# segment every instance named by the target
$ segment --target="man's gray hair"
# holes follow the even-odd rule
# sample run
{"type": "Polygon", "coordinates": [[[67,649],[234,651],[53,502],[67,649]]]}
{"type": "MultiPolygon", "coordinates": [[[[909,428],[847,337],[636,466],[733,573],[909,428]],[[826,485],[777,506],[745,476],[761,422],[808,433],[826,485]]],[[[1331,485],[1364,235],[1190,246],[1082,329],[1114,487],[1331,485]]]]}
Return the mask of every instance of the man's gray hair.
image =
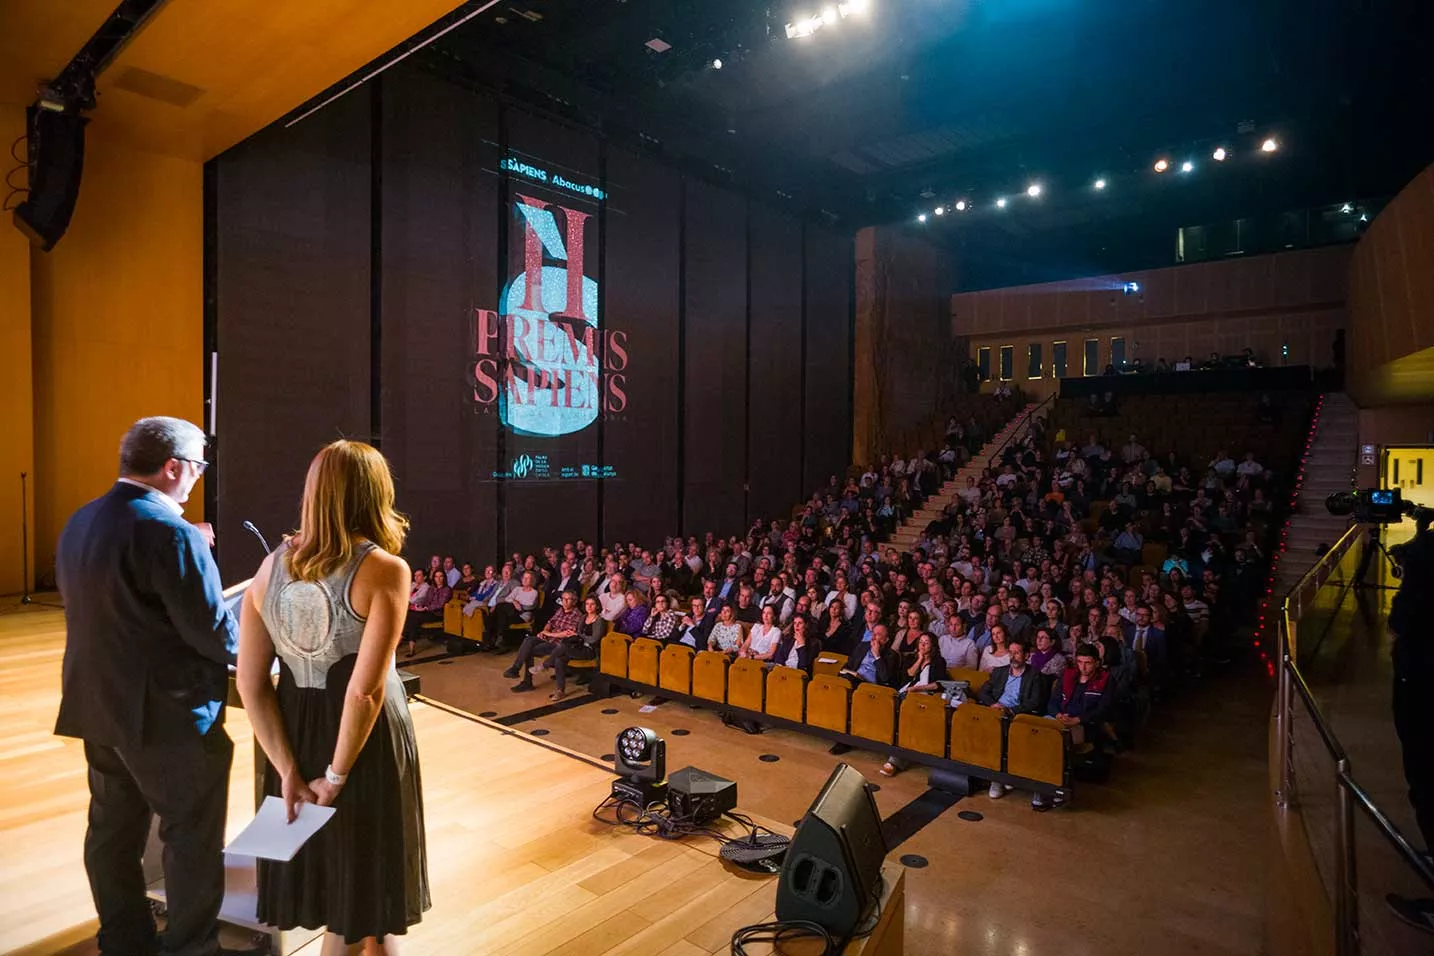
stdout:
{"type": "Polygon", "coordinates": [[[125,433],[120,446],[120,474],[142,476],[156,474],[171,458],[186,458],[202,456],[206,436],[199,427],[183,419],[166,416],[154,416],[140,419],[125,433]]]}

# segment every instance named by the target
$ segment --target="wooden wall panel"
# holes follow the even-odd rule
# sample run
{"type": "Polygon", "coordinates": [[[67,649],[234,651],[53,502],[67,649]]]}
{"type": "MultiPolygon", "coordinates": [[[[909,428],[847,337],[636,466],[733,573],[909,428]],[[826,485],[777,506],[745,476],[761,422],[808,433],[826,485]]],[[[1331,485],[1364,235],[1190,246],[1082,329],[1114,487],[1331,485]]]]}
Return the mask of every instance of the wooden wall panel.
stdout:
{"type": "Polygon", "coordinates": [[[1408,184],[1374,220],[1356,248],[1349,272],[1351,324],[1349,347],[1350,390],[1361,405],[1434,398],[1434,382],[1429,375],[1416,382],[1401,380],[1397,386],[1385,365],[1434,345],[1434,166],[1430,167],[1408,184]]]}

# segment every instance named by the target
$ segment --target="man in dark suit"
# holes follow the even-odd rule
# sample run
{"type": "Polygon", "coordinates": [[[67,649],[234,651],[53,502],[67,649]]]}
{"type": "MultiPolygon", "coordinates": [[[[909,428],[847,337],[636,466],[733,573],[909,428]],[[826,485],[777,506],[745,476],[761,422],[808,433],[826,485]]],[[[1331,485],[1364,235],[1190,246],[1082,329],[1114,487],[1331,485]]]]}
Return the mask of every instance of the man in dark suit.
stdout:
{"type": "MultiPolygon", "coordinates": [[[[982,686],[976,697],[977,702],[1002,712],[1004,718],[1021,714],[1043,715],[1046,701],[1046,682],[1044,677],[1026,664],[1028,649],[1024,641],[1013,637],[1007,645],[1010,664],[993,669],[988,681],[982,686]]],[[[988,794],[991,799],[1001,799],[1011,787],[994,780],[990,784],[988,794]]]]}
{"type": "Polygon", "coordinates": [[[91,797],[84,855],[100,925],[98,940],[101,953],[207,956],[220,952],[217,921],[224,891],[223,844],[232,744],[223,726],[228,670],[237,650],[237,624],[223,600],[219,575],[210,551],[212,532],[183,520],[182,505],[205,468],[203,431],[177,418],[140,419],[125,435],[120,449],[120,478],[109,492],[76,511],[60,536],[56,562],[58,585],[65,600],[67,633],[57,734],[83,739],[91,797]],[[146,897],[141,861],[153,814],[159,815],[168,911],[167,930],[159,940],[146,897]]]}
{"type": "Polygon", "coordinates": [[[977,696],[979,702],[991,707],[1001,709],[1006,716],[1020,714],[1043,714],[1046,700],[1046,683],[1042,676],[1026,665],[1027,647],[1023,641],[1013,637],[1008,643],[1009,664],[995,668],[991,673],[989,680],[982,686],[977,696]]]}
{"type": "Polygon", "coordinates": [[[1145,653],[1150,677],[1157,685],[1163,676],[1167,650],[1165,630],[1152,625],[1152,615],[1150,607],[1142,604],[1138,606],[1135,612],[1135,621],[1124,625],[1123,630],[1126,642],[1133,651],[1145,653]]]}
{"type": "Polygon", "coordinates": [[[857,645],[850,655],[845,666],[840,673],[852,680],[880,684],[897,690],[906,680],[899,656],[890,646],[890,634],[886,624],[878,623],[872,629],[870,639],[857,645]]]}

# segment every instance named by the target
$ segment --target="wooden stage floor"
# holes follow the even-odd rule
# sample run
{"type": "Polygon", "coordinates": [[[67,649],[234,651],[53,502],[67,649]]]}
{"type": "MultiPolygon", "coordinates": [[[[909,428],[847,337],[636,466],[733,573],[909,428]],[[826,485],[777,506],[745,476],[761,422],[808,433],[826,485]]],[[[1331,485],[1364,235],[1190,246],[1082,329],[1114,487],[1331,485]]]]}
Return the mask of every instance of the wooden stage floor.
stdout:
{"type": "MultiPolygon", "coordinates": [[[[421,753],[433,908],[405,939],[406,952],[426,954],[664,954],[690,956],[726,952],[733,929],[772,918],[776,879],[729,868],[717,858],[717,842],[705,838],[665,841],[594,821],[590,811],[606,796],[613,775],[595,760],[498,725],[459,716],[443,707],[415,702],[412,707],[421,753]]],[[[29,609],[0,615],[0,763],[7,783],[0,797],[0,953],[94,954],[95,919],[80,855],[88,796],[81,744],[50,734],[58,699],[64,620],[59,612],[29,609]]],[[[231,708],[227,727],[236,744],[230,792],[229,836],[248,823],[253,811],[252,778],[241,769],[252,765],[253,739],[244,711],[231,708]]],[[[895,905],[882,918],[899,935],[904,909],[900,866],[887,864],[895,905]]],[[[762,819],[775,829],[790,833],[790,826],[762,819]]],[[[317,956],[317,941],[298,951],[317,956]]]]}

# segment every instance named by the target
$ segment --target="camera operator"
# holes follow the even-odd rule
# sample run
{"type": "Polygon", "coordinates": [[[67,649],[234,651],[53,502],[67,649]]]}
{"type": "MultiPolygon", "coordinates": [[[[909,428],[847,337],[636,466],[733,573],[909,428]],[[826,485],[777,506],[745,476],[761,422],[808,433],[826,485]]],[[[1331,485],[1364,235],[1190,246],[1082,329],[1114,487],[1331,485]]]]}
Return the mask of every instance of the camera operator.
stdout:
{"type": "MultiPolygon", "coordinates": [[[[1388,550],[1403,570],[1402,583],[1392,603],[1387,625],[1394,639],[1392,650],[1393,676],[1392,710],[1396,732],[1401,744],[1404,773],[1427,857],[1434,845],[1434,709],[1429,702],[1434,694],[1434,537],[1429,528],[1434,509],[1415,508],[1416,533],[1413,539],[1388,550]]],[[[1392,894],[1386,899],[1397,915],[1420,928],[1434,933],[1434,901],[1405,899],[1392,894]]]]}

